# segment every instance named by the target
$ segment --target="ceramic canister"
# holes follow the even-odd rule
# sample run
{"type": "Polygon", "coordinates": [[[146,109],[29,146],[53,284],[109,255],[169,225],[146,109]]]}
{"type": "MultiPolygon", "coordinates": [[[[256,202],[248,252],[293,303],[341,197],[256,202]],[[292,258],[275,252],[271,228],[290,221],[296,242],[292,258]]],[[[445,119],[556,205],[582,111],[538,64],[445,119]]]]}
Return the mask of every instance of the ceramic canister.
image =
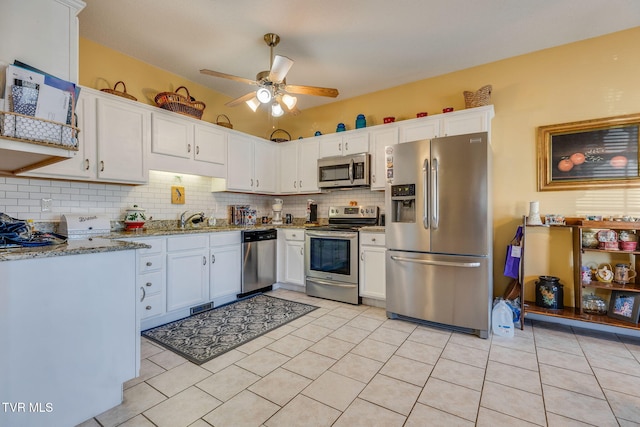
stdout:
{"type": "Polygon", "coordinates": [[[551,309],[563,309],[563,286],[559,282],[560,278],[552,276],[539,276],[539,281],[536,282],[536,305],[540,307],[551,309]]]}

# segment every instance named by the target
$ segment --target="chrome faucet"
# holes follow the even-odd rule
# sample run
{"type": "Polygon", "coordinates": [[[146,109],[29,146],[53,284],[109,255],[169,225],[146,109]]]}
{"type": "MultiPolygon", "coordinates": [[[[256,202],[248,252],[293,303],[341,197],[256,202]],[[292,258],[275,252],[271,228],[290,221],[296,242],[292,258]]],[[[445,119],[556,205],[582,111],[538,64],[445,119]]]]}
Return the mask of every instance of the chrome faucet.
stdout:
{"type": "Polygon", "coordinates": [[[205,216],[204,212],[198,212],[191,215],[185,219],[185,215],[189,212],[188,211],[184,211],[180,216],[180,228],[185,228],[186,224],[190,221],[195,218],[200,218],[198,219],[197,223],[206,221],[205,220],[205,216]]]}

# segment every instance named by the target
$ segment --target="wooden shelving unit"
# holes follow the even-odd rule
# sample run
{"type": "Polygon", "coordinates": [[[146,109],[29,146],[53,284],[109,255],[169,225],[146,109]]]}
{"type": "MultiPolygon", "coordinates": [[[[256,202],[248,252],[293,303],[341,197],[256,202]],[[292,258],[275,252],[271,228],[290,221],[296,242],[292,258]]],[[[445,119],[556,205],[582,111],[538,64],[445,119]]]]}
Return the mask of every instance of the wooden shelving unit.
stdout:
{"type": "MultiPolygon", "coordinates": [[[[582,265],[586,265],[592,259],[607,259],[612,267],[624,258],[624,263],[631,264],[633,269],[640,273],[640,251],[605,250],[582,247],[582,229],[610,229],[618,231],[623,230],[633,231],[640,234],[640,222],[604,221],[588,221],[576,219],[569,221],[567,225],[555,225],[551,226],[539,225],[526,225],[526,216],[523,221],[523,257],[521,261],[520,280],[522,284],[521,295],[523,300],[522,315],[523,319],[528,313],[538,315],[617,327],[640,331],[640,324],[634,324],[603,315],[584,313],[582,309],[582,297],[587,289],[600,293],[602,297],[608,299],[611,291],[624,291],[636,293],[640,293],[640,277],[635,278],[636,283],[620,284],[613,282],[607,282],[593,281],[589,283],[582,283],[580,270],[582,265]],[[572,249],[571,258],[573,262],[572,269],[573,277],[572,283],[565,279],[563,283],[565,287],[565,294],[569,287],[574,296],[574,305],[569,307],[565,305],[564,309],[549,309],[537,306],[535,301],[527,300],[525,290],[531,283],[530,272],[525,264],[525,254],[527,250],[527,229],[548,228],[551,234],[553,229],[571,229],[572,249]]],[[[550,256],[567,257],[566,251],[550,254],[550,256]]]]}

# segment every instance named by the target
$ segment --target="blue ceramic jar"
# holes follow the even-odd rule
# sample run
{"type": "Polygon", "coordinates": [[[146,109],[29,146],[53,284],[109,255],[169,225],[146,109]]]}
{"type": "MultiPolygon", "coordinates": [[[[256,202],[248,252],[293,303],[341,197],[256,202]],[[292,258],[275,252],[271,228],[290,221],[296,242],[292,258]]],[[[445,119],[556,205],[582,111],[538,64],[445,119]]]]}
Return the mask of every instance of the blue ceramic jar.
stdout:
{"type": "Polygon", "coordinates": [[[366,119],[364,115],[363,114],[359,114],[356,119],[355,128],[357,129],[366,127],[366,119]]]}

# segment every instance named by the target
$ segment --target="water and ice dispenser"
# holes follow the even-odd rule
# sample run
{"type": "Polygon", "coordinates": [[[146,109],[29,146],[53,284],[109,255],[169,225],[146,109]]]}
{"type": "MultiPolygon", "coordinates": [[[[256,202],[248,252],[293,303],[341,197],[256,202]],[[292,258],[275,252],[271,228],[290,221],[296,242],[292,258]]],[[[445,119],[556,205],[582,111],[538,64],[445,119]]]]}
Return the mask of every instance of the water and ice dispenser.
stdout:
{"type": "Polygon", "coordinates": [[[401,185],[391,185],[391,205],[392,209],[391,216],[391,222],[396,223],[416,223],[416,203],[415,184],[405,184],[401,185]]]}

